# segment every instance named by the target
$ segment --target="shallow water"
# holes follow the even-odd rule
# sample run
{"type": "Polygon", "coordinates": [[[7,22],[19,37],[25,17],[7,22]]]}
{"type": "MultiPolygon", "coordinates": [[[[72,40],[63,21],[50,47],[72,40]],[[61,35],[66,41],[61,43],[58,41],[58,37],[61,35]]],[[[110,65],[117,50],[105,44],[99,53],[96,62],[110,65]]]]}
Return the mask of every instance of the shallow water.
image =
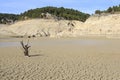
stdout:
{"type": "Polygon", "coordinates": [[[21,45],[17,42],[0,42],[0,47],[7,47],[14,46],[18,46],[21,45]]]}
{"type": "MultiPolygon", "coordinates": [[[[101,46],[108,45],[119,46],[118,42],[119,44],[120,42],[120,40],[105,39],[49,39],[47,40],[41,40],[33,41],[33,40],[29,42],[31,46],[32,45],[37,45],[35,46],[41,45],[45,45],[49,46],[56,45],[70,45],[85,46],[101,46]]],[[[9,38],[10,41],[5,42],[7,41],[4,42],[4,41],[1,42],[0,40],[0,47],[4,47],[17,46],[21,46],[20,43],[20,41],[15,40],[17,39],[10,39],[9,38]],[[12,42],[11,40],[13,40],[12,42]]],[[[3,40],[8,40],[8,39],[6,39],[3,40]]]]}

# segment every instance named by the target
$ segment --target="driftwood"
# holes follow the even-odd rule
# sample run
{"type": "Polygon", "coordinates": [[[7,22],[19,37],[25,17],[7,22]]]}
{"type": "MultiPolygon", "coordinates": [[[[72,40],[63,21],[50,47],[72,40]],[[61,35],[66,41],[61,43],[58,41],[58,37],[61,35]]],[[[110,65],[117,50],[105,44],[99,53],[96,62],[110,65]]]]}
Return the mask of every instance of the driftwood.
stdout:
{"type": "Polygon", "coordinates": [[[24,55],[30,57],[29,52],[29,48],[32,47],[28,45],[29,41],[29,39],[26,45],[23,43],[23,41],[20,42],[24,50],[24,55]]]}

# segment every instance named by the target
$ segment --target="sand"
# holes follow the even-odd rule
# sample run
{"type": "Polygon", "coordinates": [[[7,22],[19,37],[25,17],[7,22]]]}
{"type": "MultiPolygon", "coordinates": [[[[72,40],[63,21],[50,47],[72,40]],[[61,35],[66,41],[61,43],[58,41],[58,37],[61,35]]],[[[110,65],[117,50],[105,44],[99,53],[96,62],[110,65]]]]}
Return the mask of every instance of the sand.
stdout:
{"type": "Polygon", "coordinates": [[[30,43],[31,47],[30,52],[31,57],[26,57],[23,55],[23,51],[21,46],[19,45],[19,41],[24,40],[25,42],[25,39],[15,38],[17,39],[5,38],[4,39],[0,39],[0,80],[119,80],[120,78],[120,40],[118,39],[114,39],[96,38],[92,38],[72,39],[68,39],[70,38],[64,39],[52,39],[48,38],[30,39],[30,43]],[[6,45],[1,45],[1,44],[5,44],[6,45]]]}
{"type": "Polygon", "coordinates": [[[111,14],[107,15],[107,14],[105,15],[99,15],[97,16],[93,15],[88,18],[85,22],[83,22],[72,20],[74,21],[68,20],[63,20],[47,19],[32,19],[21,21],[19,21],[13,24],[8,26],[9,27],[0,27],[0,34],[7,36],[34,36],[32,35],[39,37],[56,37],[54,38],[59,37],[57,38],[66,37],[75,37],[77,38],[83,36],[88,36],[88,35],[92,36],[96,35],[94,36],[104,36],[112,38],[114,37],[115,38],[120,38],[120,14],[111,14]],[[70,25],[71,24],[73,25],[70,25]]]}

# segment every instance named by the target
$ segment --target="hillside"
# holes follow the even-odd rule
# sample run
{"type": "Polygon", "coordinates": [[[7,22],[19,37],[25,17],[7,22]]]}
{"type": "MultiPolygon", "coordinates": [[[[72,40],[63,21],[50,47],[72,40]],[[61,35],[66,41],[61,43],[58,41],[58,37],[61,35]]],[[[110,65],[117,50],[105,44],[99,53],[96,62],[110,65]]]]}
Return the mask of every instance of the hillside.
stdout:
{"type": "Polygon", "coordinates": [[[4,27],[0,28],[0,33],[5,35],[18,36],[31,36],[46,37],[55,37],[60,36],[60,34],[64,31],[68,31],[68,30],[70,31],[77,26],[80,26],[78,25],[83,23],[79,21],[71,21],[73,22],[66,20],[60,20],[58,21],[57,19],[57,21],[53,19],[32,19],[30,20],[21,21],[9,26],[10,27],[4,27]]]}
{"type": "MultiPolygon", "coordinates": [[[[88,15],[72,9],[67,9],[60,7],[62,8],[50,7],[45,7],[43,8],[39,8],[31,10],[29,10],[25,12],[19,16],[19,19],[23,19],[20,21],[18,21],[18,22],[7,27],[0,27],[0,34],[4,35],[15,36],[23,36],[40,37],[72,37],[89,36],[99,36],[116,37],[114,36],[120,37],[120,14],[112,13],[107,13],[109,12],[102,14],[95,14],[91,16],[84,22],[82,20],[77,20],[79,18],[80,19],[83,15],[75,18],[78,18],[75,20],[72,20],[72,18],[68,18],[64,19],[63,14],[67,14],[66,16],[70,15],[74,15],[72,17],[76,15],[77,16],[80,14],[88,15]],[[46,18],[46,14],[50,17],[48,18],[47,16],[46,18]],[[23,20],[24,18],[26,20],[23,20]],[[64,13],[61,13],[62,12],[64,13]],[[67,19],[69,20],[66,20],[67,19]]],[[[113,9],[119,10],[120,5],[116,7],[112,7],[113,9]]],[[[109,9],[108,7],[107,11],[109,9]]]]}
{"type": "Polygon", "coordinates": [[[25,17],[30,18],[42,18],[46,15],[42,14],[45,13],[45,14],[48,13],[57,17],[58,18],[62,18],[68,20],[77,20],[85,22],[84,21],[91,15],[84,13],[83,13],[77,10],[65,8],[63,7],[58,8],[56,7],[44,7],[42,8],[32,9],[25,12],[20,15],[22,19],[23,18],[25,17]]]}
{"type": "Polygon", "coordinates": [[[100,16],[92,16],[83,23],[83,22],[72,20],[74,21],[68,20],[63,20],[47,19],[36,19],[21,21],[9,26],[10,27],[1,27],[0,30],[0,34],[15,36],[26,36],[43,37],[72,37],[89,36],[108,36],[106,37],[120,36],[120,14],[110,14],[112,15],[100,16]]]}
{"type": "Polygon", "coordinates": [[[41,8],[38,8],[29,10],[22,13],[18,15],[19,14],[12,14],[4,13],[0,13],[0,23],[5,24],[12,24],[16,21],[24,20],[29,19],[48,18],[47,16],[50,16],[50,18],[58,19],[59,20],[63,19],[68,20],[78,20],[83,22],[91,15],[78,11],[79,10],[70,9],[62,7],[59,8],[55,7],[45,7],[41,8]]]}

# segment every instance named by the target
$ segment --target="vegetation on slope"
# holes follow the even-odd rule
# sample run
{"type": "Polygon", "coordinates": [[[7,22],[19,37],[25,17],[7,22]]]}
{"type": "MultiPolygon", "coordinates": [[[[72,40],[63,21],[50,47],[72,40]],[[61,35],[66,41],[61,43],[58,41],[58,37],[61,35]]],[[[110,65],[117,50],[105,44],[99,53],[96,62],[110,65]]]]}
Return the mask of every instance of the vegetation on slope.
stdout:
{"type": "Polygon", "coordinates": [[[108,9],[103,11],[99,10],[97,10],[96,9],[95,14],[108,13],[112,14],[116,13],[120,13],[120,5],[116,6],[110,7],[108,9]]]}
{"type": "Polygon", "coordinates": [[[19,16],[20,15],[13,14],[1,13],[0,14],[0,23],[7,24],[5,23],[13,22],[17,20],[18,20],[19,16]]]}
{"type": "MultiPolygon", "coordinates": [[[[0,13],[0,23],[6,24],[9,23],[13,22],[17,20],[22,20],[28,18],[32,19],[33,18],[43,18],[43,14],[42,16],[43,12],[44,14],[48,13],[52,15],[52,16],[56,16],[57,19],[62,19],[71,20],[75,20],[84,21],[82,22],[86,21],[86,19],[91,15],[84,13],[83,13],[77,10],[65,8],[63,7],[58,8],[56,7],[52,7],[48,6],[48,7],[39,8],[33,9],[26,11],[23,13],[22,13],[19,15],[14,14],[0,13]]],[[[103,11],[99,10],[97,10],[96,9],[95,14],[110,13],[108,14],[120,13],[120,5],[116,6],[110,7],[109,8],[103,11]]]]}
{"type": "Polygon", "coordinates": [[[42,15],[40,14],[45,13],[49,13],[56,16],[60,18],[63,18],[67,20],[79,20],[84,22],[90,15],[88,14],[83,13],[77,10],[64,8],[62,7],[59,8],[55,7],[44,7],[42,8],[32,9],[27,11],[22,14],[21,15],[21,16],[25,16],[29,18],[42,18],[42,15]]]}
{"type": "Polygon", "coordinates": [[[5,24],[11,20],[14,22],[14,21],[18,20],[22,20],[26,18],[43,18],[43,14],[42,16],[43,12],[44,14],[48,13],[52,15],[56,16],[57,19],[61,19],[72,20],[79,20],[84,22],[90,15],[88,14],[83,13],[77,10],[64,8],[65,7],[56,8],[58,7],[44,7],[42,8],[38,8],[29,10],[19,15],[13,14],[6,14],[0,13],[0,23],[4,23],[5,24]]]}

